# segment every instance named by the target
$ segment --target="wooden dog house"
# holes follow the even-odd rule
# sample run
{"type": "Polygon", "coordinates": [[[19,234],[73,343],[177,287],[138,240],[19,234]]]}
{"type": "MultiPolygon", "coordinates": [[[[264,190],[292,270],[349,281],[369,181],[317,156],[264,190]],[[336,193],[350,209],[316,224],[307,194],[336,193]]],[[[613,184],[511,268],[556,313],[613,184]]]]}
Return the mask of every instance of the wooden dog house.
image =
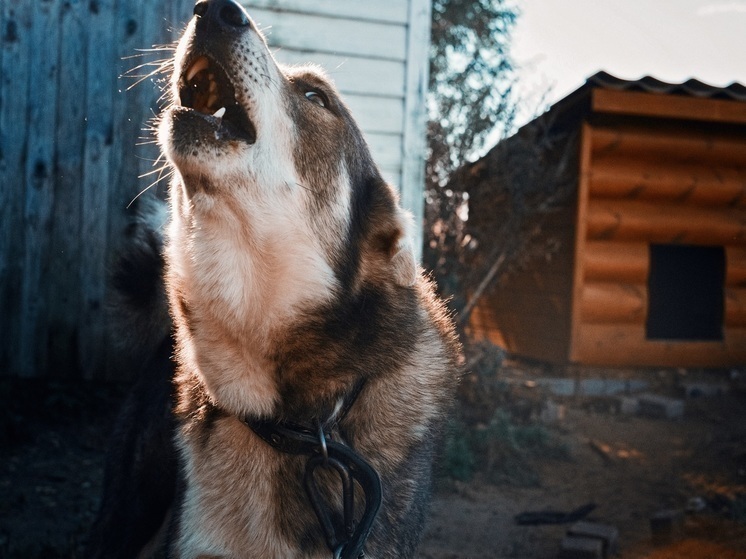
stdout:
{"type": "Polygon", "coordinates": [[[553,362],[605,366],[727,367],[746,364],[746,88],[738,83],[721,89],[692,80],[682,84],[668,84],[649,77],[629,82],[602,72],[588,79],[584,86],[552,107],[541,121],[576,133],[579,142],[573,194],[548,225],[560,241],[558,252],[550,261],[535,260],[484,298],[471,317],[470,330],[475,337],[491,339],[512,353],[553,362]]]}

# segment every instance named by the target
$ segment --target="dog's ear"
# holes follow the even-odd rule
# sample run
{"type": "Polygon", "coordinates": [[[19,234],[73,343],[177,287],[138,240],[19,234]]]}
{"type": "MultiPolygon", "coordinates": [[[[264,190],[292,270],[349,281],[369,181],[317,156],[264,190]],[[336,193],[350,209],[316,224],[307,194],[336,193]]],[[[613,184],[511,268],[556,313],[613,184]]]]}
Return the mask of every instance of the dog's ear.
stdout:
{"type": "Polygon", "coordinates": [[[401,236],[395,244],[393,254],[391,257],[391,262],[394,278],[397,285],[404,287],[410,287],[416,282],[417,274],[417,265],[412,240],[405,232],[405,235],[401,236]]]}
{"type": "Polygon", "coordinates": [[[387,256],[391,274],[396,284],[402,287],[410,287],[416,282],[417,274],[417,263],[411,234],[412,224],[412,216],[397,206],[392,229],[384,238],[384,251],[387,256]]]}
{"type": "Polygon", "coordinates": [[[377,192],[378,198],[371,206],[372,210],[366,222],[372,227],[363,242],[361,265],[362,277],[369,281],[381,284],[391,284],[401,287],[411,287],[416,283],[419,273],[418,265],[412,239],[413,217],[399,206],[397,193],[391,185],[381,182],[377,192]]]}

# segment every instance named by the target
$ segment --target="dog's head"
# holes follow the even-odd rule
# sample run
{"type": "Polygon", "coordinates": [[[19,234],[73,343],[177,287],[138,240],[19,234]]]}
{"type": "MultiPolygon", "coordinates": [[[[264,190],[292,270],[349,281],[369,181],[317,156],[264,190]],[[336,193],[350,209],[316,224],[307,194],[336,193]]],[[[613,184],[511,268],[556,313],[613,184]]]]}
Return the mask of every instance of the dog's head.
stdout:
{"type": "Polygon", "coordinates": [[[196,221],[220,222],[237,236],[245,236],[257,251],[290,250],[300,242],[304,259],[315,259],[329,270],[331,290],[336,290],[340,283],[358,281],[362,277],[411,286],[416,278],[415,262],[406,232],[407,216],[399,207],[393,190],[383,182],[357,125],[329,79],[320,69],[311,66],[287,68],[276,64],[264,38],[244,9],[232,0],[200,0],[177,49],[171,88],[172,102],[159,125],[159,142],[179,175],[171,195],[175,211],[184,224],[194,229],[196,221]],[[284,249],[278,239],[289,240],[284,249]],[[275,248],[266,249],[264,240],[275,248]]]}

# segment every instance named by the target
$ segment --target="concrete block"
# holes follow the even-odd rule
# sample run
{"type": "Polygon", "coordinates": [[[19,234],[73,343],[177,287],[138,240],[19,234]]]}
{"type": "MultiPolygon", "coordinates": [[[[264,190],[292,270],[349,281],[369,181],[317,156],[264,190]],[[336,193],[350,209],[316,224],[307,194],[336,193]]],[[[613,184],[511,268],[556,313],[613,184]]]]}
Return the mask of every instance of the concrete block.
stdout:
{"type": "Polygon", "coordinates": [[[649,388],[648,381],[617,379],[584,379],[579,381],[578,391],[580,395],[607,397],[636,392],[649,388]]]}
{"type": "Polygon", "coordinates": [[[573,396],[576,392],[576,383],[574,379],[558,378],[541,378],[537,380],[537,384],[541,387],[546,389],[551,393],[558,396],[573,396]]]}
{"type": "Polygon", "coordinates": [[[547,400],[542,408],[539,419],[542,423],[550,425],[559,423],[564,421],[566,409],[564,405],[555,402],[551,400],[547,400]]]}
{"type": "Polygon", "coordinates": [[[643,394],[638,397],[639,409],[640,414],[652,417],[672,419],[682,419],[684,414],[684,402],[683,400],[652,394],[643,394]]]}
{"type": "Polygon", "coordinates": [[[724,382],[692,381],[684,381],[681,384],[684,389],[685,394],[687,398],[706,397],[712,397],[722,395],[728,392],[730,388],[728,383],[724,382]]]}
{"type": "Polygon", "coordinates": [[[581,396],[606,396],[608,388],[607,383],[604,379],[581,379],[579,383],[578,391],[581,396]]]}
{"type": "Polygon", "coordinates": [[[620,412],[625,415],[636,415],[640,412],[640,407],[638,399],[633,397],[622,397],[619,399],[620,405],[620,412]]]}
{"type": "Polygon", "coordinates": [[[570,536],[565,536],[562,541],[558,559],[603,559],[602,542],[598,539],[570,536]]]}
{"type": "Polygon", "coordinates": [[[639,392],[644,390],[648,390],[650,388],[650,384],[648,381],[637,379],[631,379],[627,381],[627,392],[630,393],[639,392]]]}
{"type": "Polygon", "coordinates": [[[603,558],[617,553],[618,547],[619,531],[615,526],[585,521],[579,521],[571,526],[567,533],[568,536],[572,536],[598,540],[602,543],[603,558]]]}

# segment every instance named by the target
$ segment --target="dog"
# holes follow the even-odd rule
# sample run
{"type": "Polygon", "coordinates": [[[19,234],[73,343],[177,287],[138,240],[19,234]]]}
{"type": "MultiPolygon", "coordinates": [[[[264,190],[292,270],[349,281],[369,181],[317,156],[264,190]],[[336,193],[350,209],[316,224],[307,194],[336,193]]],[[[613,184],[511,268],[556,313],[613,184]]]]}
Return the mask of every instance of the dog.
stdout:
{"type": "MultiPolygon", "coordinates": [[[[148,274],[155,284],[165,285],[173,332],[152,345],[152,355],[115,432],[116,450],[110,458],[104,495],[87,554],[92,557],[145,557],[164,539],[169,558],[410,558],[415,554],[425,522],[437,444],[457,383],[461,351],[449,313],[416,263],[409,232],[412,225],[393,188],[382,179],[357,124],[324,71],[314,66],[286,67],[276,63],[263,36],[245,10],[233,0],[200,0],[175,52],[169,104],[158,123],[158,142],[174,172],[169,189],[170,220],[166,229],[162,272],[148,274]]],[[[125,304],[151,315],[161,296],[129,278],[143,259],[160,271],[159,241],[146,233],[114,282],[125,304]]]]}

